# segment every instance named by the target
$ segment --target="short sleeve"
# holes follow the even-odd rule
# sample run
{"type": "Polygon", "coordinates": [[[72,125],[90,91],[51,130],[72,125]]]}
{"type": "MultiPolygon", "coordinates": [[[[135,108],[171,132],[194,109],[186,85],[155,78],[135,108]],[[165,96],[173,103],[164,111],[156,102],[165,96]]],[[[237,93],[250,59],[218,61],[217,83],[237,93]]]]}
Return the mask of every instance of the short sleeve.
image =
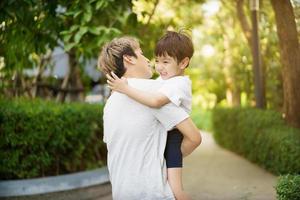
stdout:
{"type": "Polygon", "coordinates": [[[167,80],[165,80],[163,85],[162,86],[158,91],[159,92],[166,96],[171,102],[178,106],[180,106],[180,105],[184,99],[190,98],[188,95],[191,89],[191,87],[190,83],[185,80],[187,79],[181,78],[176,78],[178,77],[167,80]]]}
{"type": "Polygon", "coordinates": [[[166,130],[170,130],[175,126],[181,122],[189,117],[188,113],[185,112],[184,109],[181,108],[172,103],[169,103],[157,109],[151,108],[152,111],[157,120],[164,126],[166,130]]]}

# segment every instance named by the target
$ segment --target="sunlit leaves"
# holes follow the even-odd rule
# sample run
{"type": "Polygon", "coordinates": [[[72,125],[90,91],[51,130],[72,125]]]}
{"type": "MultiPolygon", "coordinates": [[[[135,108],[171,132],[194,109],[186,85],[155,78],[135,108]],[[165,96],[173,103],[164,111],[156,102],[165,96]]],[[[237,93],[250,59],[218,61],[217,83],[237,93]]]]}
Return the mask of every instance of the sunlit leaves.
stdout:
{"type": "Polygon", "coordinates": [[[74,39],[75,43],[79,43],[80,40],[84,34],[88,31],[88,27],[83,27],[85,26],[81,27],[80,27],[79,31],[75,34],[74,39]]]}
{"type": "Polygon", "coordinates": [[[86,4],[85,7],[83,17],[83,23],[87,23],[91,20],[93,12],[92,14],[92,8],[90,4],[86,4]]]}
{"type": "Polygon", "coordinates": [[[0,2],[0,21],[1,25],[0,30],[2,31],[0,37],[0,55],[4,55],[6,64],[12,69],[21,68],[19,69],[30,67],[29,56],[31,53],[42,54],[48,49],[56,46],[63,41],[63,45],[66,51],[75,50],[77,56],[79,57],[83,55],[88,57],[95,56],[103,43],[108,40],[121,34],[123,28],[128,24],[124,23],[117,23],[127,16],[130,16],[130,23],[137,23],[131,14],[131,2],[127,0],[118,1],[117,3],[113,0],[94,0],[84,1],[80,0],[68,1],[59,1],[31,0],[9,1],[0,2]]]}
{"type": "Polygon", "coordinates": [[[36,0],[26,1],[19,0],[21,1],[3,1],[0,5],[0,21],[5,23],[5,30],[1,33],[0,42],[0,49],[4,49],[6,51],[0,52],[5,58],[5,64],[9,69],[31,67],[29,56],[32,52],[36,52],[37,54],[41,54],[45,52],[47,48],[51,48],[56,44],[57,36],[55,32],[60,26],[59,21],[53,20],[56,18],[55,14],[56,2],[54,1],[48,2],[36,0]]]}

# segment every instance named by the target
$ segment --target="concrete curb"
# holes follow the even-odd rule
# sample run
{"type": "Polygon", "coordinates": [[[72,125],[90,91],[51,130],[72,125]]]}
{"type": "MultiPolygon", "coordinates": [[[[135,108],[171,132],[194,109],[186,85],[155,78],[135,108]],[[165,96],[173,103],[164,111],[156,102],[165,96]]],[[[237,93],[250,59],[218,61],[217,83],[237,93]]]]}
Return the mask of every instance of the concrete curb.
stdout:
{"type": "Polygon", "coordinates": [[[51,177],[38,178],[25,180],[14,180],[0,181],[0,197],[5,197],[20,196],[41,194],[64,191],[83,188],[101,184],[108,183],[109,179],[108,170],[106,166],[102,168],[96,169],[94,170],[76,173],[51,177]]]}

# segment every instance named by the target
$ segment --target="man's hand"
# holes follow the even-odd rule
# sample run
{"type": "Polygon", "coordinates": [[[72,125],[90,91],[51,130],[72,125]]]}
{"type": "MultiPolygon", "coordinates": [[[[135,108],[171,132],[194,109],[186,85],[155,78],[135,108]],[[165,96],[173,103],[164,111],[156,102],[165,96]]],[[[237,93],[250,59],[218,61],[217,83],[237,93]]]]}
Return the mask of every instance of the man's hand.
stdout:
{"type": "Polygon", "coordinates": [[[109,86],[108,87],[114,91],[116,91],[122,93],[126,93],[126,89],[127,90],[129,86],[128,85],[127,79],[123,77],[121,79],[115,74],[113,73],[115,72],[111,72],[111,74],[106,74],[107,80],[107,82],[109,86]]]}

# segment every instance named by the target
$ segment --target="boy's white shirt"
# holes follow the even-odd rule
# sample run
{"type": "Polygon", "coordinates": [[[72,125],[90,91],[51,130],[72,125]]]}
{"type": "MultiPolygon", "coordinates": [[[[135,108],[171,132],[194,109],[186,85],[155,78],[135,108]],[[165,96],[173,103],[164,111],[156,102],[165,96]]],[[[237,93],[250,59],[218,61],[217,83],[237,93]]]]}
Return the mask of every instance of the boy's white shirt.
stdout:
{"type": "MultiPolygon", "coordinates": [[[[152,200],[156,199],[165,200],[175,200],[167,180],[166,165],[164,157],[164,152],[167,136],[167,131],[169,130],[188,117],[188,115],[185,110],[171,103],[168,104],[158,109],[151,108],[141,104],[125,95],[115,91],[109,98],[104,108],[104,135],[103,139],[107,146],[108,152],[107,163],[110,175],[110,179],[112,186],[113,200],[152,200]]],[[[156,92],[162,87],[163,83],[156,80],[134,79],[128,79],[129,85],[140,90],[152,92],[156,92]]]]}
{"type": "Polygon", "coordinates": [[[162,86],[158,91],[164,95],[173,103],[178,106],[183,108],[186,112],[190,114],[192,105],[192,95],[191,86],[192,86],[190,78],[187,76],[176,76],[169,79],[164,80],[160,77],[159,76],[156,80],[162,81],[163,85],[162,86]]]}

